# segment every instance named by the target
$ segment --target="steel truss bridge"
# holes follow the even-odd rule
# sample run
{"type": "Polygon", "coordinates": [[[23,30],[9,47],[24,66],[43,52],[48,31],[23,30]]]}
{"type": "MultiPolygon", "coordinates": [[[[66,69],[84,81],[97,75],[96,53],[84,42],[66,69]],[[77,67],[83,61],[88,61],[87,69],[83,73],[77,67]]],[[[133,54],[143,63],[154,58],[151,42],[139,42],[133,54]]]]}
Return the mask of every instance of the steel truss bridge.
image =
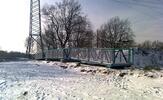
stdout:
{"type": "Polygon", "coordinates": [[[79,61],[85,63],[102,64],[112,66],[129,66],[133,64],[134,60],[134,56],[133,49],[130,48],[126,49],[121,49],[123,48],[118,49],[112,48],[114,49],[108,48],[109,49],[105,48],[98,49],[92,48],[70,48],[62,49],[44,50],[44,46],[42,40],[41,25],[41,21],[40,4],[40,0],[31,0],[30,3],[30,22],[29,33],[27,50],[27,54],[33,54],[35,55],[35,59],[40,60],[58,60],[64,59],[62,60],[79,61]],[[32,52],[33,45],[34,43],[36,44],[36,48],[35,52],[32,52]]]}
{"type": "MultiPolygon", "coordinates": [[[[45,56],[45,58],[43,59],[50,60],[60,60],[73,61],[77,61],[88,64],[94,64],[107,65],[109,67],[116,67],[131,66],[134,62],[134,54],[133,49],[110,49],[104,48],[106,49],[87,48],[68,48],[64,49],[58,49],[48,50],[44,52],[45,56]]],[[[42,53],[36,53],[35,56],[36,59],[41,60],[42,60],[42,53]]]]}

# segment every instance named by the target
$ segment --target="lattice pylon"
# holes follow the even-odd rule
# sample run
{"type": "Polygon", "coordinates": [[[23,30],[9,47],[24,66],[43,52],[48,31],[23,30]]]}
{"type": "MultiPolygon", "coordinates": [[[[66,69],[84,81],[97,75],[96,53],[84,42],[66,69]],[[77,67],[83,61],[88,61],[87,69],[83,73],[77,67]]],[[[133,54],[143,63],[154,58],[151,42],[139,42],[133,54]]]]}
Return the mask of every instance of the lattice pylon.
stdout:
{"type": "Polygon", "coordinates": [[[27,48],[26,53],[30,55],[31,54],[40,53],[41,51],[42,55],[42,58],[44,58],[44,51],[41,31],[41,20],[40,5],[40,0],[31,0],[30,3],[30,21],[29,34],[27,48]]]}

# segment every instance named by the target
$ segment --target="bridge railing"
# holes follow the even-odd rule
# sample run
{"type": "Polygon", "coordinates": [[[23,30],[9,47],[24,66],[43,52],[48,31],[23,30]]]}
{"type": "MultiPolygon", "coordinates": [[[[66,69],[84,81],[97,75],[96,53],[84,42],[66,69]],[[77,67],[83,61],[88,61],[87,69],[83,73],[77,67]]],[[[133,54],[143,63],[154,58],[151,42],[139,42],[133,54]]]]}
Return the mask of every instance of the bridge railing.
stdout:
{"type": "MultiPolygon", "coordinates": [[[[105,48],[99,49],[101,48],[67,48],[65,49],[59,49],[47,50],[45,53],[45,59],[57,59],[74,60],[85,61],[89,62],[93,62],[105,64],[133,64],[134,62],[134,60],[133,49],[129,48],[130,49],[126,49],[118,48],[120,49],[105,48]]],[[[38,55],[42,55],[38,53],[36,57],[36,59],[40,59],[41,56],[38,55]]]]}

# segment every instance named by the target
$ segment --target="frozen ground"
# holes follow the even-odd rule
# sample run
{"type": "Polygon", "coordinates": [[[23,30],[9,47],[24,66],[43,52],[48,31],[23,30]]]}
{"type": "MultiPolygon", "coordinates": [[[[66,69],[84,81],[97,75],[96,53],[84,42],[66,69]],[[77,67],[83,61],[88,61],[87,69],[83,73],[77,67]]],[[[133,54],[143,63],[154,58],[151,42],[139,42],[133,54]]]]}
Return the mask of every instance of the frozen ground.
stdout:
{"type": "Polygon", "coordinates": [[[74,69],[74,64],[64,64],[56,62],[49,62],[51,63],[43,62],[29,61],[27,62],[6,62],[0,63],[0,100],[163,100],[163,71],[155,72],[145,73],[139,70],[114,70],[103,68],[99,68],[91,66],[82,65],[74,69]]]}

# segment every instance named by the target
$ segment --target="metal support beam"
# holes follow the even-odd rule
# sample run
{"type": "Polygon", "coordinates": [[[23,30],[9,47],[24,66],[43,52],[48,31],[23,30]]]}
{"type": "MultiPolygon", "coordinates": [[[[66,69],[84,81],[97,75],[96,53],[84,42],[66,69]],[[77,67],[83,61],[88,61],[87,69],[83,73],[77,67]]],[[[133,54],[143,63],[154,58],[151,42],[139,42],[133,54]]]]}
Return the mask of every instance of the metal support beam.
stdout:
{"type": "Polygon", "coordinates": [[[26,53],[30,55],[33,54],[40,52],[42,52],[42,58],[44,58],[44,49],[42,37],[41,24],[41,17],[40,4],[40,0],[30,0],[30,19],[29,34],[27,48],[26,53]],[[33,52],[32,53],[32,49],[34,45],[37,46],[37,50],[33,52]]]}

